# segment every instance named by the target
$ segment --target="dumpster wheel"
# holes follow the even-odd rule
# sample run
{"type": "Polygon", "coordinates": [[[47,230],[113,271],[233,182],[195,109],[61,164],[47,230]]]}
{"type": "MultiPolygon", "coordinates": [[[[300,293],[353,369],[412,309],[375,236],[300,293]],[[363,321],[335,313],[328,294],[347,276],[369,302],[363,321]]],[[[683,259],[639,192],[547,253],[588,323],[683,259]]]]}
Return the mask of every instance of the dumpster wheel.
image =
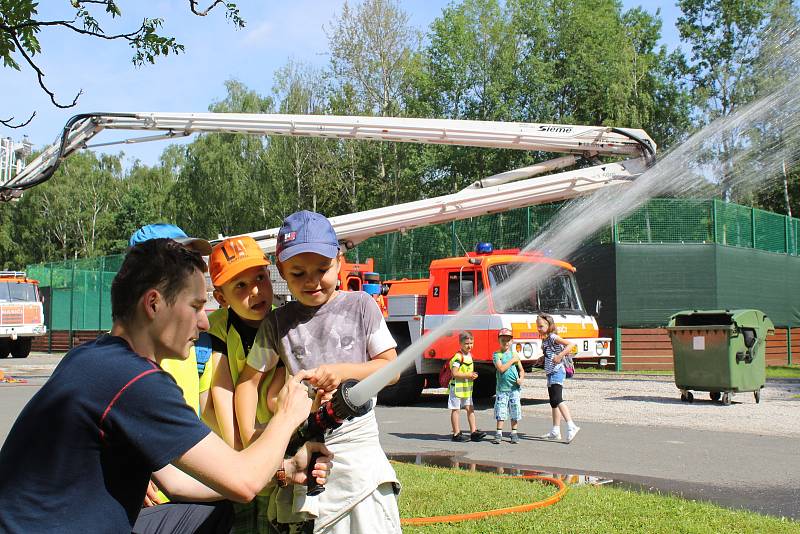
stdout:
{"type": "Polygon", "coordinates": [[[694,399],[694,394],[690,391],[683,391],[682,389],[681,394],[681,401],[684,402],[692,403],[694,399]]]}
{"type": "Polygon", "coordinates": [[[709,396],[712,401],[719,401],[721,397],[721,393],[717,391],[713,391],[709,393],[709,396]]]}
{"type": "Polygon", "coordinates": [[[754,390],[754,395],[755,401],[757,404],[760,403],[761,393],[760,389],[755,391],[754,390]]]}
{"type": "Polygon", "coordinates": [[[731,396],[730,392],[724,392],[722,395],[722,403],[727,406],[731,404],[731,396]]]}

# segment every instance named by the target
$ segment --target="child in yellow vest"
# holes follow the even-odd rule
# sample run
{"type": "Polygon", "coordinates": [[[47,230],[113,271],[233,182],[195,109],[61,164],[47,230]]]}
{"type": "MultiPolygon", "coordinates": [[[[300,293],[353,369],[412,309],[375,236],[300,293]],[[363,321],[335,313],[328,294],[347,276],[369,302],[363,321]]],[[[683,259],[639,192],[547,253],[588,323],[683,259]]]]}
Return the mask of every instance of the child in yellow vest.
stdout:
{"type": "Polygon", "coordinates": [[[213,410],[221,437],[231,446],[240,449],[250,441],[253,432],[241,436],[240,427],[253,428],[267,423],[272,413],[268,406],[268,399],[275,399],[283,384],[284,373],[269,373],[263,376],[259,386],[263,393],[261,401],[254,412],[254,420],[238,424],[234,406],[234,385],[245,366],[246,356],[251,347],[259,326],[271,309],[273,297],[270,275],[267,267],[270,263],[254,239],[247,236],[226,239],[214,246],[209,263],[209,271],[214,290],[214,296],[222,307],[209,315],[209,332],[212,344],[212,364],[211,405],[207,408],[213,410]]]}
{"type": "Polygon", "coordinates": [[[478,373],[474,371],[474,364],[471,352],[474,344],[474,337],[471,332],[465,331],[459,335],[460,349],[451,359],[449,363],[452,372],[452,376],[449,385],[448,407],[451,411],[452,441],[481,441],[485,434],[477,429],[472,398],[472,394],[474,382],[478,377],[478,373]],[[470,430],[470,437],[465,436],[460,429],[460,409],[465,409],[470,430]]]}

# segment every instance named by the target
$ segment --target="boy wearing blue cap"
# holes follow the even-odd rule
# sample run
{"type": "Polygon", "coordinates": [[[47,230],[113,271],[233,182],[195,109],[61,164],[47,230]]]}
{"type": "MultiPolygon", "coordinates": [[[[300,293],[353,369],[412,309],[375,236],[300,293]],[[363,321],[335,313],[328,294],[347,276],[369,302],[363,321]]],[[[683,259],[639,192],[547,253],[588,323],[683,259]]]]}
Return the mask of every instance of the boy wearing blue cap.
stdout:
{"type": "MultiPolygon", "coordinates": [[[[346,379],[363,379],[396,358],[396,344],[375,301],[367,293],[339,291],[337,285],[342,256],[336,234],[327,217],[308,211],[301,211],[288,216],[279,230],[276,250],[278,270],[286,282],[294,300],[272,311],[261,325],[247,359],[252,379],[237,386],[237,399],[244,388],[255,389],[261,375],[274,368],[281,359],[291,375],[305,370],[313,374],[307,380],[319,390],[329,395],[346,379]]],[[[305,520],[304,529],[310,528],[313,519],[313,532],[338,533],[362,532],[401,533],[396,494],[399,490],[399,482],[380,445],[374,410],[365,415],[352,419],[326,435],[326,445],[334,454],[334,476],[329,480],[326,491],[316,497],[298,495],[298,488],[285,500],[278,496],[277,517],[268,518],[279,532],[298,528],[297,523],[305,520]]]]}

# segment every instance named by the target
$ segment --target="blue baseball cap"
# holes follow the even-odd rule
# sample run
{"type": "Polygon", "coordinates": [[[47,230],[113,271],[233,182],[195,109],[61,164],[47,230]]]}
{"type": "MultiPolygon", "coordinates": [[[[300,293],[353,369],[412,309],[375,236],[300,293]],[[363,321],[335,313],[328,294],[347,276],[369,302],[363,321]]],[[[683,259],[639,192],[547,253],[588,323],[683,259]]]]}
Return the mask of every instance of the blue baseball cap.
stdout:
{"type": "Polygon", "coordinates": [[[157,223],[144,226],[137,230],[129,239],[129,246],[132,247],[143,242],[153,239],[162,238],[169,238],[196,252],[204,256],[211,254],[212,248],[209,242],[205,239],[188,237],[184,231],[175,225],[163,223],[157,223]]]}
{"type": "Polygon", "coordinates": [[[285,218],[278,232],[276,251],[278,260],[282,262],[300,253],[312,252],[328,258],[336,258],[339,252],[339,246],[335,231],[327,218],[320,214],[304,210],[293,213],[285,218]]]}

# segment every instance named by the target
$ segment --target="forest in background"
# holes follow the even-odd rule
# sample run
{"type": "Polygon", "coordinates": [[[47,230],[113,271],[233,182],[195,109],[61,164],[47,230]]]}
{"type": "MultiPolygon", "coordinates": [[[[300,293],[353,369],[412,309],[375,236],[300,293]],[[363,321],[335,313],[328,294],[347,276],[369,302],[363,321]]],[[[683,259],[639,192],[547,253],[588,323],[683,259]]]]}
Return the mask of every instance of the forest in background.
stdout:
{"type": "MultiPolygon", "coordinates": [[[[401,4],[388,0],[366,0],[346,6],[328,25],[330,64],[320,69],[289,60],[273,77],[273,87],[247,87],[233,78],[226,83],[227,95],[209,105],[209,112],[231,112],[395,116],[620,126],[645,129],[664,152],[710,121],[732,113],[775,88],[784,78],[799,74],[775,67],[774,56],[796,31],[798,20],[795,3],[785,0],[734,1],[680,0],[679,33],[687,53],[660,45],[661,17],[638,8],[626,10],[615,0],[469,0],[453,3],[423,32],[411,27],[401,4]]],[[[305,208],[333,216],[455,192],[480,178],[552,157],[530,152],[322,139],[205,134],[186,145],[167,145],[156,165],[123,166],[124,154],[100,155],[87,151],[68,157],[51,180],[27,191],[18,202],[0,204],[0,268],[20,268],[27,264],[124,253],[129,235],[139,226],[154,222],[176,222],[190,235],[212,238],[279,226],[286,214],[305,208]]],[[[760,191],[737,190],[732,178],[738,172],[751,172],[755,162],[735,157],[750,143],[787,139],[778,117],[710,149],[707,158],[721,168],[719,178],[708,185],[709,196],[795,216],[800,212],[800,172],[790,164],[760,191]]]]}

